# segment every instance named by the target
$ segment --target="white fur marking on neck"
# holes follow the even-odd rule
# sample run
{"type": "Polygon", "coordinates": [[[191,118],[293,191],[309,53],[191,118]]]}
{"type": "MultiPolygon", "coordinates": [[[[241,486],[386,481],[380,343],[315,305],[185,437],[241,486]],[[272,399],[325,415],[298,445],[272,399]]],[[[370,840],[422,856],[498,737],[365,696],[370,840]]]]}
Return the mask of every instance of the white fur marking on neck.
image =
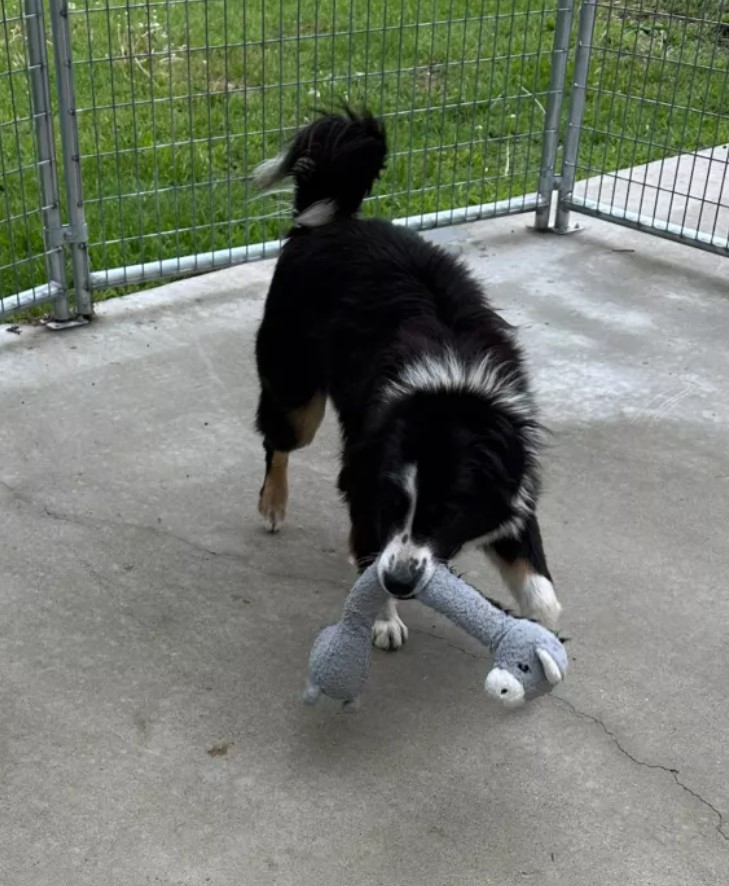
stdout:
{"type": "Polygon", "coordinates": [[[417,503],[417,467],[413,464],[408,464],[405,468],[402,475],[402,485],[409,498],[408,511],[404,528],[404,532],[411,534],[417,503]]]}
{"type": "Polygon", "coordinates": [[[483,535],[470,540],[466,543],[466,547],[470,548],[476,546],[490,545],[494,542],[506,538],[517,538],[523,529],[526,520],[527,514],[516,514],[515,516],[496,527],[497,528],[483,535]]]}
{"type": "Polygon", "coordinates": [[[386,588],[387,584],[386,578],[388,570],[396,568],[398,564],[420,564],[420,573],[418,582],[414,589],[414,593],[418,593],[423,586],[429,581],[435,568],[435,558],[428,544],[418,544],[413,537],[413,527],[417,505],[417,468],[415,464],[406,464],[400,474],[395,478],[408,497],[408,509],[403,523],[395,528],[393,534],[382,551],[378,560],[378,575],[381,585],[386,588]]]}
{"type": "Polygon", "coordinates": [[[467,362],[448,348],[442,354],[425,356],[405,367],[397,378],[389,383],[381,393],[384,404],[422,392],[464,392],[480,395],[492,403],[520,426],[519,433],[526,452],[527,460],[521,485],[511,500],[514,517],[479,540],[483,545],[519,533],[526,518],[533,512],[538,493],[539,483],[537,458],[543,444],[543,432],[537,420],[537,411],[530,389],[514,370],[509,370],[488,355],[474,362],[467,362]]]}
{"type": "Polygon", "coordinates": [[[527,474],[524,479],[522,485],[513,497],[511,501],[511,506],[516,513],[522,515],[528,515],[533,512],[536,501],[536,494],[534,488],[536,484],[536,477],[532,474],[527,474]]]}
{"type": "Polygon", "coordinates": [[[483,396],[517,422],[524,422],[522,433],[525,445],[531,454],[535,454],[542,446],[542,432],[537,422],[536,408],[531,392],[515,371],[508,369],[488,355],[474,362],[467,362],[449,348],[439,355],[427,355],[404,367],[399,376],[385,387],[382,393],[382,400],[386,403],[421,392],[464,392],[483,396]]]}
{"type": "Polygon", "coordinates": [[[399,377],[384,390],[383,399],[388,400],[423,391],[460,391],[486,395],[496,400],[517,417],[532,417],[533,403],[529,392],[519,389],[518,380],[514,372],[497,363],[488,355],[476,362],[468,363],[448,348],[440,355],[427,355],[404,367],[399,377]]]}
{"type": "Polygon", "coordinates": [[[296,216],[295,221],[295,225],[303,227],[318,227],[323,226],[331,222],[334,218],[336,214],[336,203],[332,200],[321,200],[312,204],[296,216]]]}

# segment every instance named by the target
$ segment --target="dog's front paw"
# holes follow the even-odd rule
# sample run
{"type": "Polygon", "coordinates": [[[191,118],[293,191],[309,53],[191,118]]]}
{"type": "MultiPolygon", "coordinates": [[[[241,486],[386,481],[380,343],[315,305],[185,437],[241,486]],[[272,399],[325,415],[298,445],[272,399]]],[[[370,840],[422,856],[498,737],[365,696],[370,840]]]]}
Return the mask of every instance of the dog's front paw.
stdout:
{"type": "Polygon", "coordinates": [[[394,651],[401,648],[408,638],[408,628],[397,613],[395,601],[380,613],[373,626],[373,645],[383,650],[394,651]]]}

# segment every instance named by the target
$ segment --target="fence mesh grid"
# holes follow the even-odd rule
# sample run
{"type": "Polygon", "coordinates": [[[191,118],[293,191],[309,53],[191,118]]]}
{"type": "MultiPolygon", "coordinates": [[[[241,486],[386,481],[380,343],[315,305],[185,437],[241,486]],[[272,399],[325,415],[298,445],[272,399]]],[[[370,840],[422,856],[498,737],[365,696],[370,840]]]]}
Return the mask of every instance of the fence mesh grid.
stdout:
{"type": "Polygon", "coordinates": [[[391,150],[390,167],[365,211],[429,227],[438,211],[438,223],[475,217],[529,210],[549,195],[552,169],[560,171],[561,159],[552,155],[559,132],[566,136],[560,207],[604,216],[729,255],[729,14],[726,0],[582,0],[580,30],[576,22],[567,56],[570,0],[124,0],[0,0],[0,314],[59,295],[65,276],[88,284],[83,243],[87,228],[92,288],[109,288],[218,267],[264,254],[266,242],[277,241],[289,221],[290,199],[284,192],[260,196],[250,186],[250,173],[319,108],[330,108],[342,100],[370,107],[387,120],[391,150]],[[77,127],[80,150],[62,152],[60,134],[34,116],[30,94],[39,95],[38,59],[43,33],[39,12],[42,6],[74,56],[70,70],[60,58],[61,84],[56,83],[51,27],[45,27],[49,68],[40,82],[67,137],[69,126],[77,127]],[[577,71],[589,52],[583,117],[559,115],[549,75],[556,57],[577,71]],[[71,217],[79,205],[55,194],[56,167],[50,172],[54,144],[58,163],[82,172],[87,226],[71,217]],[[44,223],[59,228],[63,217],[70,221],[75,245],[44,252],[44,223]],[[63,89],[72,106],[58,106],[63,89]],[[555,29],[562,49],[553,56],[555,29]]]}
{"type": "Polygon", "coordinates": [[[646,229],[669,230],[686,242],[701,240],[724,250],[729,236],[729,151],[729,8],[723,0],[644,0],[637,2],[599,2],[596,11],[585,113],[576,170],[578,179],[585,179],[574,190],[574,205],[608,217],[629,218],[646,229]]]}
{"type": "MultiPolygon", "coordinates": [[[[411,216],[523,195],[536,190],[556,4],[539,0],[252,0],[194,0],[114,4],[101,0],[85,0],[72,8],[71,22],[86,209],[93,269],[145,265],[148,274],[158,276],[153,263],[220,249],[220,264],[230,260],[225,250],[278,237],[291,206],[286,195],[259,196],[249,188],[250,169],[279,150],[283,141],[319,107],[329,108],[341,100],[368,105],[387,119],[392,157],[373,210],[391,217],[411,216]]],[[[97,287],[125,280],[96,272],[93,279],[97,287]]]]}
{"type": "Polygon", "coordinates": [[[47,281],[47,261],[44,242],[42,212],[44,208],[39,181],[39,169],[36,155],[34,126],[26,29],[27,19],[24,15],[22,0],[0,0],[0,314],[50,298],[53,293],[47,281]],[[21,303],[19,293],[27,293],[21,303]]]}

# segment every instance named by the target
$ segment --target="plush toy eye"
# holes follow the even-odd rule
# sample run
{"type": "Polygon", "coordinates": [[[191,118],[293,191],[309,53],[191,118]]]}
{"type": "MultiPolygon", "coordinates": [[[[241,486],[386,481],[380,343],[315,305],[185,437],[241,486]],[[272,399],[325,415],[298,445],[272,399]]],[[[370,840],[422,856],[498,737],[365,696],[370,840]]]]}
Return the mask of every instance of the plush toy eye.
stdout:
{"type": "Polygon", "coordinates": [[[527,673],[530,672],[530,667],[526,664],[519,663],[518,666],[519,670],[523,673],[527,673]]]}

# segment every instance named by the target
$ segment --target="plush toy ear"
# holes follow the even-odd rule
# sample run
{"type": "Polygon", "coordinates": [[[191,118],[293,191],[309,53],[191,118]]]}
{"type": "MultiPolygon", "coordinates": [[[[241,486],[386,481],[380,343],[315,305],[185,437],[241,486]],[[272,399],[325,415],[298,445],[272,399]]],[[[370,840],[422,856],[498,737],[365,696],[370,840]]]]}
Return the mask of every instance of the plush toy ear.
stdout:
{"type": "Polygon", "coordinates": [[[537,648],[536,653],[541,663],[548,681],[551,685],[555,685],[562,681],[563,676],[556,662],[549,652],[542,648],[537,648]]]}

